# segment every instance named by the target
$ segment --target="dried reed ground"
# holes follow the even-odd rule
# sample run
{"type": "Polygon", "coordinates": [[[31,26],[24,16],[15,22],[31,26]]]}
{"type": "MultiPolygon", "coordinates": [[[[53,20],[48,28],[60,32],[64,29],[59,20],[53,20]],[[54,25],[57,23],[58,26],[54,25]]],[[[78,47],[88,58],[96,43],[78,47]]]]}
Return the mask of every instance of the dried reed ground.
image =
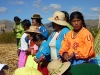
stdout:
{"type": "Polygon", "coordinates": [[[12,75],[12,74],[17,67],[18,58],[17,53],[17,49],[16,44],[0,44],[0,63],[3,63],[8,64],[9,68],[8,70],[5,70],[6,75],[12,75]]]}

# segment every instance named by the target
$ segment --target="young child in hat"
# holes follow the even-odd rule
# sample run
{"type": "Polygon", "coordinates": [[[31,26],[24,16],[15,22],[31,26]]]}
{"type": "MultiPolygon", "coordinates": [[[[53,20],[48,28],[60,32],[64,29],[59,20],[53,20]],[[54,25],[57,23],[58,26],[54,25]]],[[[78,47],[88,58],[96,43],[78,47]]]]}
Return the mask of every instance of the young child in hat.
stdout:
{"type": "Polygon", "coordinates": [[[38,69],[41,73],[42,72],[43,75],[48,75],[47,64],[49,63],[50,59],[50,52],[48,48],[49,48],[47,44],[46,46],[47,43],[45,37],[41,34],[36,34],[33,38],[34,43],[39,47],[38,52],[36,54],[36,58],[34,59],[38,64],[38,69]]]}
{"type": "Polygon", "coordinates": [[[24,32],[28,33],[26,34],[29,34],[29,36],[28,36],[30,41],[29,44],[29,49],[27,51],[27,56],[28,54],[27,60],[25,66],[26,67],[31,67],[37,69],[38,64],[33,60],[36,56],[37,50],[38,52],[38,47],[34,42],[32,39],[33,39],[33,38],[36,34],[40,34],[42,32],[39,32],[39,30],[37,26],[32,26],[34,25],[30,26],[30,28],[24,32]]]}

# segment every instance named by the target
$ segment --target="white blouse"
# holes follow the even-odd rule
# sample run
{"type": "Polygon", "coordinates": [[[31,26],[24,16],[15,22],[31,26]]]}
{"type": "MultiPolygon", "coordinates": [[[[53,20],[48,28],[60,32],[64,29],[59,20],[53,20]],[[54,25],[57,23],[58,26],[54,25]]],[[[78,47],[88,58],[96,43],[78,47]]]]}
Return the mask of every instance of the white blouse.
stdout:
{"type": "Polygon", "coordinates": [[[57,59],[59,58],[57,58],[57,54],[56,51],[57,53],[56,48],[56,40],[58,36],[60,33],[61,32],[58,33],[57,31],[51,40],[49,44],[51,51],[51,58],[52,60],[57,59]]]}

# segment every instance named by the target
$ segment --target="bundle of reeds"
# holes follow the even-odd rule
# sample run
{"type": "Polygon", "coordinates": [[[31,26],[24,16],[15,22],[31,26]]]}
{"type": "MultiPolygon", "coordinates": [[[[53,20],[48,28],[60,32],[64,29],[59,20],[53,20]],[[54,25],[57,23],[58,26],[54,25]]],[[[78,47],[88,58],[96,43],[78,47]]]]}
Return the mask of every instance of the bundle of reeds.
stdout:
{"type": "Polygon", "coordinates": [[[100,54],[100,29],[99,29],[94,41],[94,48],[96,53],[99,54],[100,54]]]}
{"type": "Polygon", "coordinates": [[[17,52],[17,48],[16,44],[0,44],[0,63],[8,64],[9,68],[8,70],[5,70],[6,75],[12,75],[12,74],[17,67],[18,57],[17,52]]]}

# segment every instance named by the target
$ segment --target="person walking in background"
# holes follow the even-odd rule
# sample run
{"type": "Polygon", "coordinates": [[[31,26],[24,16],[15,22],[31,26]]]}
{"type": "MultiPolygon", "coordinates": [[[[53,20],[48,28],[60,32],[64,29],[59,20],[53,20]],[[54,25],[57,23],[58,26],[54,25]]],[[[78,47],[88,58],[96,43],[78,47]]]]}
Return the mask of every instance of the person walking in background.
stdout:
{"type": "MultiPolygon", "coordinates": [[[[26,50],[28,50],[29,46],[29,42],[28,37],[27,39],[28,34],[24,32],[24,33],[21,38],[20,41],[20,46],[19,51],[20,49],[19,54],[19,59],[18,64],[18,68],[23,67],[25,66],[26,60],[26,56],[27,58],[26,54],[26,50]]],[[[28,30],[31,25],[31,22],[27,19],[26,19],[22,21],[22,25],[24,29],[24,31],[28,30]]]]}
{"type": "Polygon", "coordinates": [[[94,39],[92,35],[86,28],[85,21],[84,23],[84,18],[82,14],[83,13],[81,13],[77,11],[73,12],[72,12],[70,16],[70,20],[71,24],[72,25],[74,29],[70,31],[70,32],[66,34],[65,38],[62,42],[62,45],[60,50],[59,53],[65,61],[72,61],[70,62],[74,65],[79,64],[86,62],[89,62],[89,59],[93,58],[94,56],[95,58],[95,54],[96,54],[94,50],[94,39]]]}
{"type": "Polygon", "coordinates": [[[68,24],[67,26],[71,31],[73,28],[71,24],[70,26],[69,19],[69,14],[65,11],[60,11],[63,12],[65,15],[65,20],[68,24]]]}
{"type": "Polygon", "coordinates": [[[50,53],[48,45],[46,45],[47,43],[45,37],[41,34],[36,34],[33,38],[34,43],[39,47],[38,52],[36,54],[36,58],[34,59],[38,64],[38,69],[41,73],[42,72],[43,75],[48,75],[48,73],[47,66],[50,61],[50,53]]]}
{"type": "Polygon", "coordinates": [[[60,59],[59,51],[61,47],[61,43],[65,36],[69,31],[69,28],[67,26],[68,24],[65,20],[65,14],[63,12],[57,11],[56,11],[53,16],[53,17],[48,18],[48,21],[49,19],[52,23],[52,26],[54,30],[48,38],[47,41],[47,45],[49,45],[50,52],[51,56],[51,61],[55,59],[60,59]]]}
{"type": "Polygon", "coordinates": [[[44,37],[45,35],[46,40],[48,37],[48,29],[43,25],[41,20],[42,20],[41,16],[39,14],[35,14],[31,17],[32,21],[32,25],[38,26],[39,28],[40,33],[41,32],[44,37]]]}
{"type": "Polygon", "coordinates": [[[13,31],[16,37],[17,45],[17,49],[19,46],[19,42],[21,37],[24,32],[24,30],[22,26],[22,22],[20,18],[17,16],[15,16],[14,19],[15,24],[14,25],[13,31]]]}

